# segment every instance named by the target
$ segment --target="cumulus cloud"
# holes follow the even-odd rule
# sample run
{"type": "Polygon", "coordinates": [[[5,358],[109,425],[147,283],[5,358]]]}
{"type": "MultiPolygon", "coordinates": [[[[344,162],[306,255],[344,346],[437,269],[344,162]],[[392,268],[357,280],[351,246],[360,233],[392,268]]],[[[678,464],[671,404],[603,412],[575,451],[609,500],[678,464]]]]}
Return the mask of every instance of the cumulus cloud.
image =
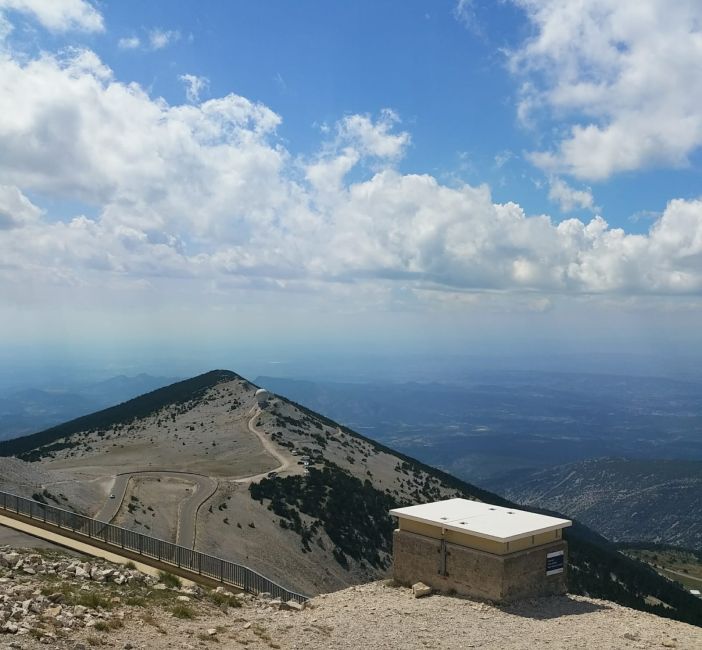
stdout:
{"type": "Polygon", "coordinates": [[[185,85],[187,99],[191,102],[198,102],[200,99],[200,95],[202,91],[207,89],[209,85],[209,81],[206,77],[189,74],[182,74],[179,78],[185,85]]]}
{"type": "Polygon", "coordinates": [[[176,30],[165,30],[158,28],[150,31],[148,35],[150,47],[155,50],[162,49],[176,42],[180,39],[180,32],[176,30]]]}
{"type": "Polygon", "coordinates": [[[581,179],[603,180],[617,173],[658,165],[685,165],[690,155],[702,145],[702,86],[699,82],[699,71],[702,64],[702,37],[698,26],[702,23],[702,5],[696,0],[622,2],[618,0],[596,0],[584,3],[580,0],[511,0],[522,8],[535,30],[535,35],[510,54],[511,69],[523,79],[518,115],[526,122],[532,122],[542,110],[564,123],[566,133],[552,149],[532,153],[531,160],[549,173],[565,173],[581,179]]]}
{"type": "Polygon", "coordinates": [[[586,209],[592,211],[596,210],[593,194],[589,188],[578,190],[572,187],[560,178],[552,178],[550,181],[548,198],[559,205],[562,212],[570,212],[577,208],[586,209]]]}
{"type": "Polygon", "coordinates": [[[64,32],[71,30],[77,30],[91,32],[100,32],[104,30],[104,24],[102,15],[89,1],[81,0],[0,0],[0,13],[4,10],[15,11],[30,15],[36,19],[42,26],[51,31],[64,32]]]}
{"type": "MultiPolygon", "coordinates": [[[[516,203],[495,203],[487,186],[446,186],[430,175],[401,174],[395,166],[411,140],[394,113],[344,116],[330,131],[318,154],[305,160],[290,153],[276,133],[282,118],[266,106],[233,94],[195,104],[171,105],[134,83],[122,83],[92,51],[75,51],[65,58],[44,54],[34,59],[0,58],[0,174],[5,184],[0,192],[0,279],[3,292],[30,279],[39,286],[96,286],[102,293],[132,284],[173,281],[160,296],[189,285],[194,295],[212,287],[297,291],[326,289],[347,296],[353,287],[374,287],[373,300],[382,300],[390,286],[434,296],[444,292],[505,292],[530,294],[533,305],[547,305],[550,294],[699,294],[702,290],[702,201],[672,201],[646,234],[634,235],[609,227],[603,219],[555,221],[545,215],[530,216],[516,203]],[[81,201],[93,207],[95,216],[60,219],[40,213],[41,197],[81,201]]],[[[588,196],[563,184],[560,197],[587,208],[588,196]]]]}
{"type": "Polygon", "coordinates": [[[410,135],[406,132],[394,133],[393,129],[401,121],[397,113],[390,109],[384,109],[381,113],[379,119],[374,121],[369,115],[348,115],[337,124],[337,136],[341,142],[353,146],[360,154],[385,159],[397,159],[401,157],[410,142],[410,135]]]}

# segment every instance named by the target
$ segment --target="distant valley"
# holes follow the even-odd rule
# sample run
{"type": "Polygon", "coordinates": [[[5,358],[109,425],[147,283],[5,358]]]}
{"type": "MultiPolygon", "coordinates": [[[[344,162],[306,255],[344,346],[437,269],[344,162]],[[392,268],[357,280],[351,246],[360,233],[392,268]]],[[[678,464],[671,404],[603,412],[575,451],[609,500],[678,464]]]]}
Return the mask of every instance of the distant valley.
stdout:
{"type": "Polygon", "coordinates": [[[177,379],[170,377],[157,377],[142,373],[131,377],[120,375],[104,380],[83,384],[75,382],[67,384],[55,381],[45,385],[38,380],[35,386],[5,387],[0,393],[0,440],[21,436],[127,400],[160,387],[173,383],[177,379]]]}
{"type": "Polygon", "coordinates": [[[534,470],[593,458],[622,457],[702,460],[702,385],[696,380],[681,381],[665,378],[574,373],[540,372],[482,371],[448,383],[345,383],[258,377],[256,383],[302,403],[373,438],[432,465],[476,483],[491,481],[515,470],[534,470]]]}
{"type": "Polygon", "coordinates": [[[534,472],[517,472],[500,480],[488,482],[488,487],[521,504],[543,507],[568,513],[615,542],[633,541],[672,544],[702,552],[702,461],[621,459],[595,459],[534,472]]]}

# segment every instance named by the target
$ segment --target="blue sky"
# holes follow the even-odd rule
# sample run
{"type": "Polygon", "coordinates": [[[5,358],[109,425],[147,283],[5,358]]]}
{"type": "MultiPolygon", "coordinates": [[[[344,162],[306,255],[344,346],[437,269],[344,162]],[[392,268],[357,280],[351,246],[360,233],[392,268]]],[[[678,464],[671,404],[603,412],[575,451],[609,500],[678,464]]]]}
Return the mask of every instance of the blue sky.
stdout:
{"type": "Polygon", "coordinates": [[[418,0],[177,2],[0,0],[0,277],[5,340],[24,345],[119,350],[166,341],[179,350],[205,338],[215,346],[231,345],[229,333],[253,346],[273,340],[284,352],[322,341],[330,348],[366,349],[379,341],[402,351],[416,348],[507,349],[650,350],[697,346],[702,285],[702,205],[700,187],[702,124],[700,5],[695,2],[580,0],[418,0]]]}

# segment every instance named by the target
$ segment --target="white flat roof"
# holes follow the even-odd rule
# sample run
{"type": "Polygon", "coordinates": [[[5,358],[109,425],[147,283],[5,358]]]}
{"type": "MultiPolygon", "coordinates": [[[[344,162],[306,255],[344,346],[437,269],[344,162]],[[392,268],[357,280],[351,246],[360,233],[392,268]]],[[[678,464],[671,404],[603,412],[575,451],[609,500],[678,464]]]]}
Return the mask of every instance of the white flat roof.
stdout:
{"type": "Polygon", "coordinates": [[[500,542],[507,542],[538,534],[561,529],[572,525],[572,521],[511,508],[507,508],[459,498],[442,501],[405,507],[391,510],[390,515],[432,525],[500,542]]]}

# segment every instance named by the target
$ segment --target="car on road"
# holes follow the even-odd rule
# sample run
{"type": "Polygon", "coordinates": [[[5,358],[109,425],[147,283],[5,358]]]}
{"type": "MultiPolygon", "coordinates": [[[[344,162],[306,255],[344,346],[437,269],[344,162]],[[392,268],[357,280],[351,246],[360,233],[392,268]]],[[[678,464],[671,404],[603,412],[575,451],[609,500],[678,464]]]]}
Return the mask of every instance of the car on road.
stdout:
{"type": "Polygon", "coordinates": [[[111,499],[115,499],[116,497],[116,495],[114,494],[110,494],[109,498],[111,499]]]}
{"type": "Polygon", "coordinates": [[[278,477],[278,472],[274,471],[267,473],[267,478],[275,478],[277,475],[278,477]]]}

